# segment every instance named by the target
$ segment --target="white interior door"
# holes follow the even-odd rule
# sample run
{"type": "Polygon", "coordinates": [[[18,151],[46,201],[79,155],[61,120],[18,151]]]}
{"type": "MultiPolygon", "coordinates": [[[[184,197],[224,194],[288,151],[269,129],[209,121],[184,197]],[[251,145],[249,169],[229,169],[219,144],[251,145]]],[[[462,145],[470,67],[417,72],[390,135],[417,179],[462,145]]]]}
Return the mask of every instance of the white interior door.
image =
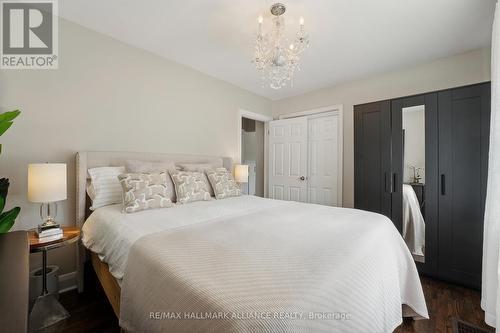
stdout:
{"type": "Polygon", "coordinates": [[[269,185],[269,197],[275,199],[305,202],[308,201],[307,187],[308,145],[308,121],[306,117],[278,120],[269,122],[269,177],[268,181],[269,185]]]}
{"type": "Polygon", "coordinates": [[[338,115],[329,115],[327,116],[311,116],[308,120],[308,137],[309,167],[308,184],[309,202],[312,203],[333,206],[341,206],[339,195],[340,178],[339,171],[340,158],[339,145],[339,127],[338,115]]]}

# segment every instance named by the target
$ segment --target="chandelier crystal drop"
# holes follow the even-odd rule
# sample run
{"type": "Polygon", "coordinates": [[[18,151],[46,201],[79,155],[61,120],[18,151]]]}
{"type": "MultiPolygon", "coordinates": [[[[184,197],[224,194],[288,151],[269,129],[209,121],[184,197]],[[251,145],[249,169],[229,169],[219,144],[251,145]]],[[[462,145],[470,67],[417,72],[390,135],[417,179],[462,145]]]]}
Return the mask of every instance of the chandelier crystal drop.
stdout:
{"type": "Polygon", "coordinates": [[[264,81],[267,79],[271,88],[276,89],[280,89],[290,83],[293,87],[293,77],[295,73],[300,70],[300,57],[303,51],[308,48],[309,44],[308,36],[304,28],[304,19],[300,17],[299,24],[299,31],[297,32],[293,41],[289,41],[284,34],[285,28],[285,24],[283,15],[286,10],[285,4],[277,3],[272,5],[270,11],[273,16],[272,21],[272,29],[267,34],[263,30],[263,17],[259,15],[258,22],[258,30],[256,40],[254,59],[253,61],[257,70],[262,73],[262,78],[264,81]]]}

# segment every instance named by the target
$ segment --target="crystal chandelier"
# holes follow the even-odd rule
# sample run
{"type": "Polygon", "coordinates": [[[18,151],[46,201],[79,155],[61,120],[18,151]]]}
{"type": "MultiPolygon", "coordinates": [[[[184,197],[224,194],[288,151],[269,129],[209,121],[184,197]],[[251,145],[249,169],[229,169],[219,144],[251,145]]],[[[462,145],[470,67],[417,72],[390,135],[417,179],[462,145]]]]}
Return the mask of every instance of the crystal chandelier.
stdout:
{"type": "Polygon", "coordinates": [[[300,27],[292,42],[288,41],[284,34],[285,24],[283,15],[286,10],[285,4],[277,3],[270,7],[272,16],[272,29],[269,33],[264,33],[263,28],[263,17],[259,15],[258,22],[258,30],[255,48],[254,62],[257,70],[261,72],[263,80],[269,80],[270,87],[274,89],[279,89],[286,86],[289,82],[293,87],[293,77],[296,71],[300,70],[299,66],[301,53],[309,46],[309,40],[304,28],[304,19],[300,18],[300,27]]]}

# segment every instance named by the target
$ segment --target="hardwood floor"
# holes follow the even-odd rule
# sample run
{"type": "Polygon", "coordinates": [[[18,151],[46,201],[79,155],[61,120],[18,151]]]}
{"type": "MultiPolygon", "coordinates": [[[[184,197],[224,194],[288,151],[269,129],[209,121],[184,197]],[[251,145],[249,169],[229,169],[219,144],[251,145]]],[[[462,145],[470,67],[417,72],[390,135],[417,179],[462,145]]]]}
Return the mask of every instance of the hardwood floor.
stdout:
{"type": "MultiPolygon", "coordinates": [[[[480,307],[480,292],[452,285],[427,278],[421,277],[422,283],[431,319],[415,321],[408,319],[394,332],[401,333],[452,333],[452,318],[456,317],[484,328],[489,328],[484,322],[484,314],[480,307]]],[[[86,292],[79,294],[74,290],[60,295],[60,301],[70,313],[71,317],[40,332],[120,332],[118,321],[102,290],[98,288],[87,288],[86,292]]]]}
{"type": "Polygon", "coordinates": [[[66,309],[70,313],[70,317],[60,322],[45,329],[36,332],[48,333],[65,332],[78,333],[82,332],[116,333],[120,332],[118,320],[99,283],[90,262],[85,265],[85,291],[80,294],[75,290],[60,294],[59,300],[66,309]]]}
{"type": "Polygon", "coordinates": [[[82,332],[99,332],[105,333],[120,332],[118,321],[103,291],[96,288],[88,288],[84,293],[80,294],[75,290],[64,293],[60,295],[60,303],[70,312],[70,317],[60,322],[45,329],[38,331],[46,333],[65,332],[77,333],[82,332]]]}
{"type": "Polygon", "coordinates": [[[423,332],[452,333],[452,318],[455,317],[489,330],[493,331],[491,327],[487,326],[484,322],[484,313],[480,306],[480,292],[473,290],[449,284],[439,281],[423,277],[421,277],[422,284],[430,318],[429,320],[417,320],[405,319],[404,323],[394,332],[401,333],[418,333],[423,332]]]}

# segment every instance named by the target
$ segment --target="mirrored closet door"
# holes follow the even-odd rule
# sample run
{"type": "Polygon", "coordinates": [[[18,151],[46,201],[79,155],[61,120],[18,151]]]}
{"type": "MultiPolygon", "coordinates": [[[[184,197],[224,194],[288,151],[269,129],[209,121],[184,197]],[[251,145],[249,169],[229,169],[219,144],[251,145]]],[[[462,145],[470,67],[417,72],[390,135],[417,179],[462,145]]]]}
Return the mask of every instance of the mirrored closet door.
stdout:
{"type": "Polygon", "coordinates": [[[391,100],[392,120],[392,170],[394,186],[392,197],[392,219],[400,231],[404,240],[421,271],[432,271],[435,267],[437,225],[436,221],[437,191],[437,129],[437,93],[432,93],[411,97],[391,100]]]}
{"type": "Polygon", "coordinates": [[[415,260],[419,262],[425,262],[425,222],[424,218],[425,212],[425,111],[425,105],[419,105],[415,106],[402,108],[402,146],[403,150],[402,154],[403,166],[402,195],[403,206],[402,209],[402,235],[410,250],[415,260]]]}

